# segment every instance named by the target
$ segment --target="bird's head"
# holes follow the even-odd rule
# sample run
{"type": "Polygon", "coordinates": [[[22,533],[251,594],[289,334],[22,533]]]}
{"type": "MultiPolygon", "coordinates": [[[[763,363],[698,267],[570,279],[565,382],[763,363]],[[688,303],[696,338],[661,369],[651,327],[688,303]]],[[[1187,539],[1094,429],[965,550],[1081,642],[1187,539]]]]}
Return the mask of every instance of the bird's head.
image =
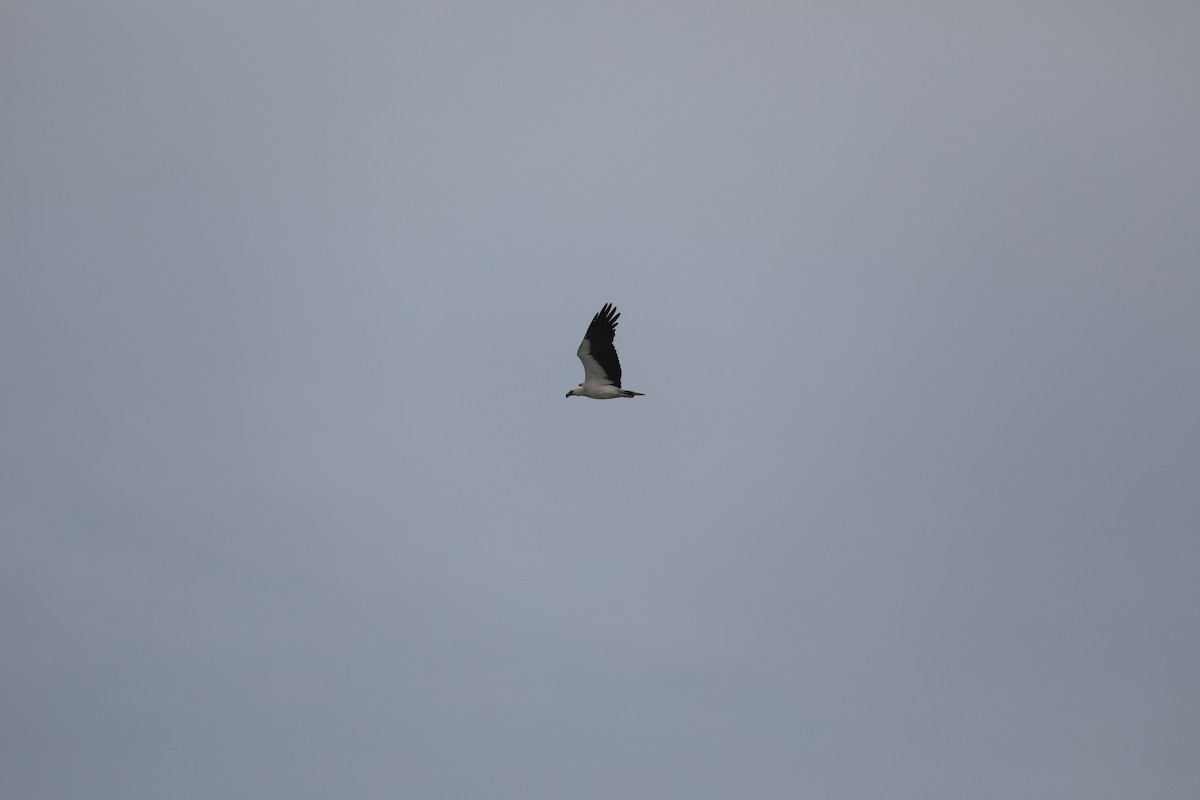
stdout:
{"type": "Polygon", "coordinates": [[[568,391],[565,397],[568,398],[572,396],[576,396],[581,394],[582,383],[568,391]]]}

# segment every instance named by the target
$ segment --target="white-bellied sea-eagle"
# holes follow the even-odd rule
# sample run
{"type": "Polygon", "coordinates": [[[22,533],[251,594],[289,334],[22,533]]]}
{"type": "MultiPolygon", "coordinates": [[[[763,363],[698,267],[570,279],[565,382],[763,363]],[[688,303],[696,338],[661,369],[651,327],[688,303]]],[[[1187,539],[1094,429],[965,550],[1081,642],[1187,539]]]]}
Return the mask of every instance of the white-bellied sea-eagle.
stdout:
{"type": "Polygon", "coordinates": [[[581,396],[598,399],[630,398],[644,394],[621,389],[621,367],[613,342],[618,319],[620,315],[612,304],[605,304],[599,313],[595,315],[576,353],[583,364],[585,375],[584,382],[567,392],[566,397],[581,396]]]}

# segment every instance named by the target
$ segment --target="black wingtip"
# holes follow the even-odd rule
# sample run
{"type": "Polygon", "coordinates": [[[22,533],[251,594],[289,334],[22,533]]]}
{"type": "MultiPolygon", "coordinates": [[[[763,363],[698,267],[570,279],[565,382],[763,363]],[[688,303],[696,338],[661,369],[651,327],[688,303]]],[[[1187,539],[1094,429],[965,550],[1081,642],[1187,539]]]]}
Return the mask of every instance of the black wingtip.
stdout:
{"type": "Polygon", "coordinates": [[[593,317],[593,322],[599,321],[605,323],[614,328],[616,327],[620,314],[612,303],[605,303],[601,310],[593,317]]]}

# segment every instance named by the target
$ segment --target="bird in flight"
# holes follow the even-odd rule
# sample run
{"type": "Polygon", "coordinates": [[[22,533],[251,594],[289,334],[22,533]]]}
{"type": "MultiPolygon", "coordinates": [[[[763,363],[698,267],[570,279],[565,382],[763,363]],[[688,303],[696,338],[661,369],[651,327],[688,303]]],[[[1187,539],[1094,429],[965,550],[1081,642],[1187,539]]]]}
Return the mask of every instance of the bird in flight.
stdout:
{"type": "Polygon", "coordinates": [[[581,396],[598,399],[630,398],[644,394],[621,389],[621,368],[613,342],[619,314],[611,304],[605,304],[599,313],[595,315],[576,353],[584,365],[585,381],[567,392],[566,397],[581,396]]]}

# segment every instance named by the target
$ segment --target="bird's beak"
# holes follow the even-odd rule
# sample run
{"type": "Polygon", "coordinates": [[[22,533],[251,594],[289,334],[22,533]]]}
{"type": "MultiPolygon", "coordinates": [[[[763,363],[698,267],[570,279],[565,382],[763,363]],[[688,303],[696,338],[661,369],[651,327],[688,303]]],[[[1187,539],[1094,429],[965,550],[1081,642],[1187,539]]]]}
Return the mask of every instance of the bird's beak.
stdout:
{"type": "Polygon", "coordinates": [[[571,396],[571,392],[567,392],[569,393],[566,393],[565,398],[569,398],[571,396]]]}

